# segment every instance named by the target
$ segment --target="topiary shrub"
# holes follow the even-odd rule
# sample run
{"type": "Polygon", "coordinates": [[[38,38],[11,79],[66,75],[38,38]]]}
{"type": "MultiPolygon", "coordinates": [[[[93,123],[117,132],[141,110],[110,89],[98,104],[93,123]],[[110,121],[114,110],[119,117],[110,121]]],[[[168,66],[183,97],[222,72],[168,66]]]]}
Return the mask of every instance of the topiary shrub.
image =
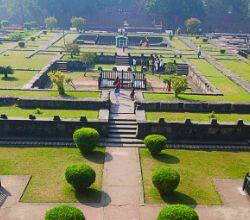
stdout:
{"type": "Polygon", "coordinates": [[[198,214],[197,214],[195,210],[185,205],[169,205],[165,207],[160,211],[160,212],[157,218],[157,220],[199,220],[198,214]]]}
{"type": "Polygon", "coordinates": [[[73,139],[78,148],[80,149],[81,153],[86,154],[91,153],[95,148],[98,145],[100,136],[98,132],[95,129],[91,128],[82,128],[77,130],[76,130],[73,135],[73,139]]]}
{"type": "Polygon", "coordinates": [[[87,189],[89,187],[95,182],[96,174],[94,170],[88,165],[84,164],[75,164],[68,167],[65,172],[65,177],[68,183],[72,185],[75,189],[77,191],[83,191],[87,189]]]}
{"type": "Polygon", "coordinates": [[[62,206],[58,206],[47,211],[45,215],[45,220],[81,220],[85,220],[85,217],[81,210],[75,207],[66,205],[60,205],[62,206]]]}
{"type": "Polygon", "coordinates": [[[20,48],[24,48],[25,46],[25,42],[24,41],[20,41],[19,40],[18,45],[20,48]]]}
{"type": "Polygon", "coordinates": [[[117,71],[117,67],[113,67],[112,70],[113,71],[117,71]]]}
{"type": "Polygon", "coordinates": [[[220,53],[223,54],[227,53],[226,52],[226,49],[222,49],[224,48],[220,49],[220,53]]]}
{"type": "Polygon", "coordinates": [[[205,43],[208,42],[208,38],[204,38],[201,40],[205,43]]]}
{"type": "Polygon", "coordinates": [[[160,153],[164,148],[167,143],[167,139],[162,135],[152,134],[154,135],[148,135],[144,140],[144,142],[146,146],[151,153],[152,155],[156,155],[160,153]]]}
{"type": "Polygon", "coordinates": [[[33,36],[29,39],[31,39],[31,41],[35,41],[36,38],[33,36]]]}
{"type": "Polygon", "coordinates": [[[180,176],[178,172],[172,168],[168,167],[162,167],[153,172],[152,178],[152,182],[157,189],[158,189],[161,194],[169,194],[173,192],[177,187],[179,184],[180,180],[180,176]]]}

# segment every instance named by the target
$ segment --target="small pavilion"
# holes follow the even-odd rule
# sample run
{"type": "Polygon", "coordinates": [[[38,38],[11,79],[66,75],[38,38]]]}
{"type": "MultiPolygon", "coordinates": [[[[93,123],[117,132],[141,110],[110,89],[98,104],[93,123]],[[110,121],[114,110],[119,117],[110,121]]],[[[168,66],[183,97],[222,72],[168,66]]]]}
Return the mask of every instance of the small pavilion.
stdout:
{"type": "Polygon", "coordinates": [[[120,48],[125,47],[127,48],[128,46],[128,37],[123,35],[119,35],[117,36],[116,37],[116,47],[120,48]]]}

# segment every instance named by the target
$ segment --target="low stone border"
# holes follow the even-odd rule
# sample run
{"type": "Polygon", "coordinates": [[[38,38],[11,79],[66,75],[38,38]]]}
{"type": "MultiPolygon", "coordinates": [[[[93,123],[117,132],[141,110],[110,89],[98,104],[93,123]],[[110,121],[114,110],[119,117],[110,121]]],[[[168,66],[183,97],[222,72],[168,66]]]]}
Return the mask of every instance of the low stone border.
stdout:
{"type": "MultiPolygon", "coordinates": [[[[218,70],[226,76],[235,83],[240,86],[246,91],[249,93],[250,93],[250,84],[246,81],[240,77],[238,75],[227,69],[220,63],[215,59],[211,56],[205,53],[203,53],[203,57],[212,65],[218,70]]],[[[185,44],[189,47],[194,49],[195,50],[197,48],[189,39],[178,36],[179,39],[185,44]]]]}
{"type": "MultiPolygon", "coordinates": [[[[216,119],[212,119],[210,123],[192,123],[190,119],[188,119],[184,122],[165,122],[165,118],[161,118],[158,122],[138,121],[138,127],[137,138],[144,139],[147,135],[154,134],[161,134],[167,137],[170,143],[197,143],[201,144],[203,143],[207,144],[224,143],[234,143],[237,145],[240,143],[245,145],[250,146],[250,136],[249,138],[250,130],[250,124],[245,124],[242,120],[238,120],[237,124],[219,124],[216,119]]],[[[249,150],[250,148],[249,146],[247,149],[249,150]]],[[[218,147],[213,148],[217,149],[218,147]]]]}

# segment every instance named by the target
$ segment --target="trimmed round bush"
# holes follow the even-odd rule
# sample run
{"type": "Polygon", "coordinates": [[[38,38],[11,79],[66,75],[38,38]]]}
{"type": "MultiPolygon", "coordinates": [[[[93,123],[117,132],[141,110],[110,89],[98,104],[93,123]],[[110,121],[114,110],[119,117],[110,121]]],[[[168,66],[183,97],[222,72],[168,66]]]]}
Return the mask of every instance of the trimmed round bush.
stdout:
{"type": "Polygon", "coordinates": [[[162,194],[169,194],[173,192],[176,189],[180,182],[180,176],[178,172],[172,168],[168,167],[162,167],[160,168],[159,168],[155,171],[154,172],[152,176],[152,181],[154,185],[159,191],[162,194]]]}
{"type": "Polygon", "coordinates": [[[95,129],[91,128],[83,128],[76,130],[73,135],[73,139],[75,143],[80,150],[83,154],[87,154],[93,152],[93,151],[97,145],[98,145],[100,136],[98,132],[95,129]]]}
{"type": "Polygon", "coordinates": [[[47,211],[45,215],[45,220],[81,220],[85,220],[85,217],[80,209],[77,208],[72,206],[62,205],[60,206],[58,206],[47,211]]]}
{"type": "Polygon", "coordinates": [[[113,71],[117,71],[117,67],[113,67],[112,70],[113,71]]]}
{"type": "Polygon", "coordinates": [[[160,153],[164,148],[167,143],[167,139],[162,135],[152,134],[154,135],[148,135],[144,140],[144,142],[146,146],[151,153],[152,155],[156,155],[160,153]]]}
{"type": "Polygon", "coordinates": [[[25,42],[23,41],[19,41],[18,44],[20,48],[24,48],[25,46],[25,42]]]}
{"type": "Polygon", "coordinates": [[[96,174],[95,172],[89,165],[85,164],[75,164],[68,167],[65,172],[65,177],[68,183],[72,185],[77,191],[84,191],[94,183],[96,178],[96,174]]]}
{"type": "Polygon", "coordinates": [[[198,214],[197,214],[195,210],[185,205],[171,205],[164,207],[160,212],[158,216],[157,220],[199,220],[198,214]]]}
{"type": "Polygon", "coordinates": [[[226,52],[226,49],[222,49],[224,48],[220,49],[220,53],[223,54],[227,53],[226,52]]]}

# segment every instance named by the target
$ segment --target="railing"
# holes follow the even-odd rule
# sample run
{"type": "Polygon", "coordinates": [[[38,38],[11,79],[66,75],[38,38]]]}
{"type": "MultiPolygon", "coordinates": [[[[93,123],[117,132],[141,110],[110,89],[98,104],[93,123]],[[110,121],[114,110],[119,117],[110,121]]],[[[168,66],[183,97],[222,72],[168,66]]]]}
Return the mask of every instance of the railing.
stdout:
{"type": "Polygon", "coordinates": [[[137,89],[146,89],[146,80],[145,73],[140,72],[124,71],[103,71],[100,73],[99,82],[98,80],[99,88],[112,88],[116,85],[114,85],[115,80],[119,79],[122,85],[122,88],[132,88],[132,81],[134,81],[134,87],[137,89]],[[134,76],[134,80],[133,78],[134,76]]]}

